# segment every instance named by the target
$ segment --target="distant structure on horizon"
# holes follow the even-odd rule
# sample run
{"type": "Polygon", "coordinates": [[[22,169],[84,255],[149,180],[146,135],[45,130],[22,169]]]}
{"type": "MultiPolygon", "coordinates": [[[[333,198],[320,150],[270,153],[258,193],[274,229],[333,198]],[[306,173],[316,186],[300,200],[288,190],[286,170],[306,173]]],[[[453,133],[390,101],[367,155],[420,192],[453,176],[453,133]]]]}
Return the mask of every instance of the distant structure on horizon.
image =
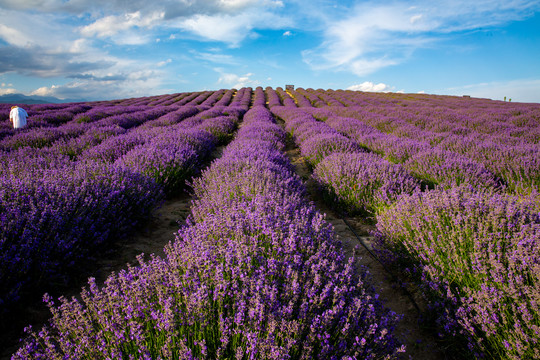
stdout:
{"type": "Polygon", "coordinates": [[[294,85],[286,85],[286,90],[294,90],[294,85]]]}

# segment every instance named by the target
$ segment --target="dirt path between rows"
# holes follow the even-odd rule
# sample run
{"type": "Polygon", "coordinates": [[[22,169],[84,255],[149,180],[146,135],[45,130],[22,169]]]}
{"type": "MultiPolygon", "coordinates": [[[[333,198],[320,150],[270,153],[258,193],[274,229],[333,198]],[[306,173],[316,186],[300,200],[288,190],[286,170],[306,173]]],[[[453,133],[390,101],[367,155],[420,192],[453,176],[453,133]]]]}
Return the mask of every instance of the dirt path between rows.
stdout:
{"type": "MultiPolygon", "coordinates": [[[[324,202],[316,183],[311,176],[311,172],[307,163],[300,153],[299,149],[293,142],[289,141],[286,152],[296,171],[305,182],[311,199],[319,210],[326,215],[326,220],[333,225],[337,237],[342,242],[343,248],[347,257],[356,256],[356,267],[367,269],[371,275],[375,290],[380,296],[386,307],[403,316],[397,329],[397,336],[407,347],[405,358],[424,360],[434,360],[449,359],[446,352],[442,350],[433,334],[421,328],[418,323],[419,319],[419,313],[414,304],[405,291],[397,287],[396,283],[392,281],[391,276],[378,261],[362,245],[357,236],[361,238],[365,245],[371,250],[372,237],[369,232],[376,228],[372,225],[368,224],[366,220],[360,217],[349,217],[344,220],[324,202]]],[[[422,307],[421,297],[411,295],[417,304],[422,307]]]]}

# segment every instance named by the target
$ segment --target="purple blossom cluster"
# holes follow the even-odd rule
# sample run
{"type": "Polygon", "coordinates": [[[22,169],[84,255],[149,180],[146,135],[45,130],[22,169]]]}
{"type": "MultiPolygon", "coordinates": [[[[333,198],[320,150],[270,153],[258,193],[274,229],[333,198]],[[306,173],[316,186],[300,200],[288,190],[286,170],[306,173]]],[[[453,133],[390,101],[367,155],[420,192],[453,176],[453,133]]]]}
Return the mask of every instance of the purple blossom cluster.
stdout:
{"type": "Polygon", "coordinates": [[[276,91],[270,87],[266,87],[268,88],[265,88],[265,92],[267,101],[267,105],[270,109],[274,107],[275,106],[282,106],[280,97],[279,96],[276,91]]]}
{"type": "Polygon", "coordinates": [[[348,117],[340,116],[341,111],[337,113],[333,110],[329,108],[313,109],[311,114],[316,118],[325,122],[336,130],[350,138],[362,147],[383,156],[388,160],[395,163],[404,163],[412,156],[422,151],[431,149],[430,143],[415,141],[405,138],[401,138],[395,135],[386,133],[368,124],[360,119],[348,117]]]}
{"type": "MultiPolygon", "coordinates": [[[[189,102],[190,105],[200,105],[214,92],[210,91],[202,91],[204,92],[200,92],[194,99],[189,102]]],[[[211,106],[205,105],[202,106],[209,107],[211,106]]]]}
{"type": "Polygon", "coordinates": [[[53,281],[63,281],[68,278],[69,270],[78,267],[86,261],[110,239],[121,236],[125,231],[149,215],[150,209],[162,199],[162,190],[150,179],[135,173],[93,162],[79,163],[50,152],[32,153],[22,149],[4,156],[13,160],[4,162],[1,169],[0,204],[2,211],[0,218],[0,318],[4,319],[5,312],[25,294],[31,290],[42,289],[43,284],[53,281]]]}
{"type": "Polygon", "coordinates": [[[295,107],[297,106],[295,101],[293,97],[292,97],[285,91],[281,87],[277,87],[275,91],[280,98],[283,105],[283,106],[290,107],[295,107]]]}
{"type": "Polygon", "coordinates": [[[331,90],[325,91],[321,89],[317,89],[317,90],[310,89],[310,92],[321,99],[323,103],[323,106],[342,107],[345,105],[337,98],[332,95],[332,91],[331,90]]]}
{"type": "Polygon", "coordinates": [[[48,280],[66,278],[70,268],[80,267],[117,237],[124,236],[166,196],[179,190],[192,175],[199,174],[203,158],[218,144],[226,144],[243,116],[236,139],[224,149],[223,155],[191,182],[195,197],[191,219],[166,249],[166,258],[153,257],[118,274],[112,274],[100,290],[92,279],[79,300],[46,298],[53,315],[49,326],[33,332],[13,358],[336,358],[393,358],[402,350],[392,334],[398,316],[382,308],[365,275],[346,261],[331,227],[306,199],[306,190],[283,151],[287,134],[292,135],[326,195],[342,211],[363,213],[376,221],[377,254],[408,281],[416,282],[429,307],[425,318],[465,356],[511,359],[540,358],[540,278],[540,150],[539,105],[442,96],[365,93],[339,90],[263,88],[259,87],[177,94],[103,102],[25,106],[30,116],[27,128],[13,130],[6,116],[10,105],[0,105],[0,317],[31,288],[40,291],[48,280]],[[271,113],[284,121],[286,133],[275,121],[271,113]]]}
{"type": "Polygon", "coordinates": [[[228,89],[223,95],[214,105],[215,106],[228,106],[230,103],[234,95],[235,91],[234,89],[228,89]]]}
{"type": "Polygon", "coordinates": [[[14,150],[19,148],[28,146],[29,147],[40,148],[50,146],[55,141],[61,138],[65,134],[61,130],[56,128],[41,127],[39,128],[25,129],[25,131],[15,133],[11,136],[5,137],[0,142],[0,149],[5,150],[14,150]]]}
{"type": "MultiPolygon", "coordinates": [[[[412,174],[430,186],[440,186],[448,188],[462,184],[469,184],[478,188],[488,188],[499,189],[507,184],[499,177],[481,162],[470,156],[445,149],[439,145],[433,146],[427,141],[420,141],[405,137],[397,136],[403,129],[412,126],[408,124],[403,127],[396,127],[396,120],[384,126],[387,130],[390,126],[394,129],[390,135],[367,124],[363,121],[352,118],[336,116],[330,108],[314,109],[312,114],[343,134],[356,141],[359,145],[384,156],[392,162],[401,163],[412,174]]],[[[383,127],[380,123],[378,127],[383,127]]]]}
{"type": "MultiPolygon", "coordinates": [[[[200,104],[200,105],[205,106],[209,106],[211,107],[215,105],[220,98],[224,95],[226,91],[225,89],[222,89],[217,91],[211,92],[213,93],[200,104]]],[[[221,104],[224,105],[229,105],[227,104],[221,104]]]]}
{"type": "Polygon", "coordinates": [[[52,125],[55,126],[71,121],[75,115],[83,113],[91,108],[91,106],[87,104],[82,103],[80,104],[56,104],[59,106],[52,106],[49,103],[46,107],[42,105],[35,106],[30,109],[29,116],[31,120],[30,126],[34,127],[37,124],[43,124],[42,126],[52,125]]]}
{"type": "Polygon", "coordinates": [[[316,94],[315,90],[311,88],[305,89],[301,88],[297,88],[296,91],[300,94],[307,98],[311,103],[313,107],[317,107],[318,108],[326,106],[326,103],[316,94]]]}
{"type": "Polygon", "coordinates": [[[513,196],[475,190],[464,186],[447,189],[440,189],[401,197],[392,207],[377,216],[377,227],[381,254],[402,273],[406,273],[417,281],[430,305],[431,315],[445,335],[460,336],[469,344],[463,353],[474,353],[491,358],[520,359],[540,358],[540,277],[540,251],[540,215],[537,204],[519,199],[513,196]]]}
{"type": "Polygon", "coordinates": [[[445,188],[450,188],[459,186],[463,184],[469,185],[475,188],[486,188],[499,189],[504,186],[502,181],[483,165],[465,156],[446,150],[435,148],[420,152],[411,157],[404,163],[404,167],[417,177],[433,185],[439,185],[445,188]]]}
{"type": "MultiPolygon", "coordinates": [[[[168,106],[172,104],[175,100],[179,98],[179,94],[169,94],[171,95],[166,95],[153,97],[153,99],[146,104],[144,105],[153,106],[168,106]]],[[[181,93],[180,98],[184,97],[187,94],[182,94],[181,93]]]]}
{"type": "Polygon", "coordinates": [[[224,153],[193,184],[196,197],[191,223],[180,229],[176,241],[166,246],[166,258],[153,257],[149,262],[139,259],[140,265],[110,276],[101,290],[92,279],[79,300],[62,298],[57,306],[50,297],[45,296],[53,315],[49,325],[38,332],[28,329],[31,336],[13,359],[52,358],[163,358],[194,359],[234,358],[305,359],[311,358],[352,359],[394,358],[405,349],[396,342],[392,333],[397,321],[397,315],[384,309],[364,278],[344,256],[330,226],[304,197],[305,190],[299,177],[291,169],[283,152],[285,134],[273,120],[271,113],[263,107],[257,106],[248,111],[237,137],[224,153]]]}
{"type": "Polygon", "coordinates": [[[372,217],[396,201],[403,194],[408,194],[412,193],[421,186],[420,182],[415,178],[401,165],[390,163],[374,153],[355,152],[357,153],[334,153],[327,156],[314,168],[313,177],[329,195],[329,203],[339,204],[340,210],[350,214],[359,213],[372,217]]]}
{"type": "Polygon", "coordinates": [[[373,153],[366,153],[357,143],[346,137],[326,123],[318,121],[308,113],[292,107],[275,107],[271,110],[285,121],[285,128],[293,135],[296,142],[300,146],[301,153],[314,168],[313,177],[328,198],[329,202],[339,206],[341,211],[349,213],[361,213],[373,217],[378,210],[387,206],[396,200],[401,193],[410,193],[420,186],[420,182],[412,176],[403,166],[389,163],[379,156],[373,153]]]}
{"type": "Polygon", "coordinates": [[[304,89],[299,88],[295,90],[293,89],[288,89],[287,92],[294,98],[296,102],[298,107],[310,107],[314,106],[312,103],[311,99],[305,91],[301,91],[304,89]]]}
{"type": "Polygon", "coordinates": [[[187,104],[197,97],[199,93],[184,93],[180,94],[176,94],[179,95],[172,99],[167,102],[162,104],[167,106],[169,105],[173,105],[179,107],[180,107],[187,104]]]}
{"type": "Polygon", "coordinates": [[[254,96],[252,104],[252,106],[260,106],[265,107],[266,105],[266,96],[264,91],[262,87],[260,87],[260,86],[256,88],[254,92],[254,96]]]}
{"type": "Polygon", "coordinates": [[[170,112],[174,108],[166,106],[155,106],[153,107],[149,107],[142,110],[137,110],[132,112],[130,108],[127,112],[126,112],[106,117],[99,120],[94,123],[98,126],[112,126],[116,125],[121,127],[127,129],[138,126],[148,121],[151,121],[155,119],[165,115],[170,112]]]}
{"type": "MultiPolygon", "coordinates": [[[[85,112],[78,114],[73,117],[73,121],[80,123],[92,123],[104,118],[115,115],[125,114],[137,112],[146,110],[146,107],[142,105],[120,106],[111,105],[107,104],[107,105],[98,106],[94,106],[89,110],[85,112]]],[[[29,116],[29,122],[32,120],[29,116]]]]}
{"type": "Polygon", "coordinates": [[[252,95],[253,89],[249,87],[243,87],[237,91],[229,106],[233,108],[236,107],[246,110],[248,109],[251,104],[252,95]]]}
{"type": "Polygon", "coordinates": [[[151,121],[147,121],[141,125],[142,127],[155,126],[167,126],[176,124],[189,117],[194,116],[200,111],[197,107],[193,106],[183,105],[174,110],[166,113],[151,121]]]}
{"type": "Polygon", "coordinates": [[[82,153],[97,146],[102,142],[109,138],[114,138],[127,132],[125,129],[116,125],[112,126],[102,126],[98,127],[88,126],[79,126],[82,124],[76,124],[70,123],[62,127],[65,134],[72,134],[72,136],[64,136],[57,140],[48,148],[57,153],[68,156],[73,160],[77,159],[82,153]],[[80,135],[76,135],[79,131],[83,131],[80,135]]]}
{"type": "Polygon", "coordinates": [[[358,145],[323,122],[318,121],[308,113],[298,108],[290,106],[283,106],[281,107],[274,107],[271,109],[274,114],[284,120],[286,130],[292,135],[299,146],[302,154],[312,166],[316,165],[329,154],[337,152],[358,152],[363,150],[358,145]]]}

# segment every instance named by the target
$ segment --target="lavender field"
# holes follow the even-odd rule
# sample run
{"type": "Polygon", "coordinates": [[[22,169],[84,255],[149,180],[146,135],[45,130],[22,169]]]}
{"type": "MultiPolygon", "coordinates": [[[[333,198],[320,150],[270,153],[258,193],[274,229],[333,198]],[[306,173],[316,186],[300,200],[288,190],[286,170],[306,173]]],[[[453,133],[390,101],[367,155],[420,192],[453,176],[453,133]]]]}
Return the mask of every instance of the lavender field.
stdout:
{"type": "Polygon", "coordinates": [[[452,349],[449,358],[540,359],[540,105],[421,94],[388,94],[300,88],[289,90],[260,87],[184,93],[110,101],[22,106],[29,112],[28,127],[13,130],[8,119],[10,104],[0,106],[0,329],[8,329],[12,318],[24,316],[21,303],[47,302],[51,316],[44,328],[27,327],[11,359],[407,359],[411,351],[396,330],[403,316],[386,307],[367,271],[355,265],[322,210],[314,204],[305,183],[311,180],[329,207],[342,216],[360,218],[370,226],[374,255],[409,291],[422,300],[420,325],[432,332],[441,349],[452,349]],[[141,229],[161,203],[186,191],[192,196],[191,216],[164,248],[164,256],[143,257],[98,285],[92,276],[76,298],[49,296],[79,277],[91,274],[93,261],[141,229]],[[285,149],[297,148],[309,171],[308,178],[297,173],[285,149]]]}

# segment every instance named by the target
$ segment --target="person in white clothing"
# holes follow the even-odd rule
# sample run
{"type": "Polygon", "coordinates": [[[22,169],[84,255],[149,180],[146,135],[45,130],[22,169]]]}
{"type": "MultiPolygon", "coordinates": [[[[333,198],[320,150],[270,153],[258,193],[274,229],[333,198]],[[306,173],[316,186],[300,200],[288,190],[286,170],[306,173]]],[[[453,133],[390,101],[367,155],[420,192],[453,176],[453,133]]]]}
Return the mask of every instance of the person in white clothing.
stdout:
{"type": "Polygon", "coordinates": [[[25,126],[26,127],[28,114],[27,113],[24,109],[17,106],[13,106],[11,107],[10,116],[10,120],[12,123],[14,128],[21,128],[25,126]]]}

